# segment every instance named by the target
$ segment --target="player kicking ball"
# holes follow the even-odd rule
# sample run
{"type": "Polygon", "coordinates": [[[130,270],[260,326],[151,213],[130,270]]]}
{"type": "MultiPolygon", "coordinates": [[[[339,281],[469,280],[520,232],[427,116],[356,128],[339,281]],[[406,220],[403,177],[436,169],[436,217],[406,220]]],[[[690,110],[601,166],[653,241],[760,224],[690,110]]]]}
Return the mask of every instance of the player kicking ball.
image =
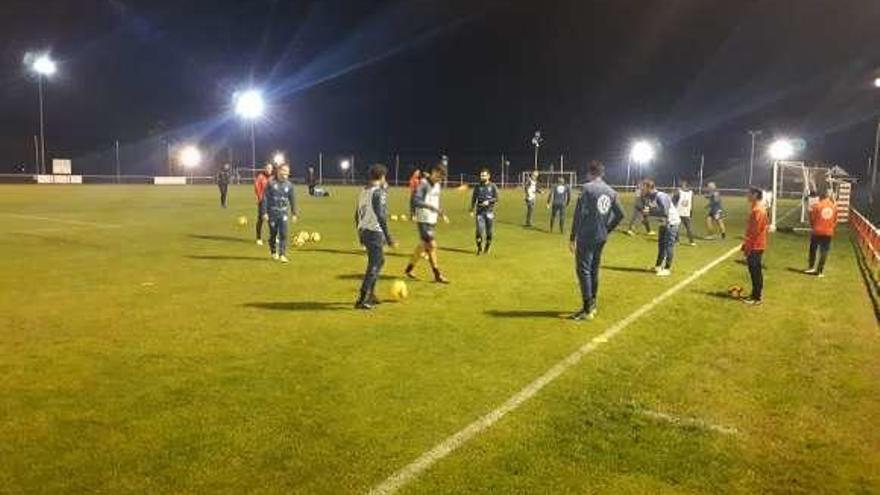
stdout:
{"type": "Polygon", "coordinates": [[[618,201],[617,193],[603,181],[604,167],[601,162],[593,161],[588,166],[588,181],[583,187],[575,208],[570,237],[570,250],[575,255],[577,276],[580,287],[583,307],[569,318],[576,321],[591,320],[597,315],[597,299],[599,284],[599,271],[603,249],[609,235],[624,218],[623,210],[618,201]]]}
{"type": "Polygon", "coordinates": [[[367,255],[367,266],[360,290],[355,309],[370,310],[380,302],[375,294],[375,287],[385,261],[383,249],[385,245],[395,246],[387,225],[387,197],[386,184],[387,166],[380,164],[374,164],[369,171],[369,184],[360,191],[355,218],[360,243],[365,247],[367,255]]]}
{"type": "Polygon", "coordinates": [[[276,170],[275,177],[269,181],[264,192],[263,201],[264,220],[268,220],[270,233],[269,242],[270,252],[273,259],[279,260],[283,263],[288,263],[287,252],[289,240],[289,231],[288,224],[291,220],[295,223],[298,218],[298,213],[293,184],[288,180],[290,170],[288,165],[282,164],[276,170]]]}
{"type": "Polygon", "coordinates": [[[442,217],[445,221],[449,221],[440,207],[441,183],[446,176],[447,170],[445,165],[437,162],[430,170],[426,178],[422,180],[412,200],[415,209],[417,225],[421,242],[416,248],[405,270],[405,275],[411,279],[417,279],[412,272],[421,259],[423,254],[426,254],[434,275],[434,280],[438,283],[448,284],[449,280],[442,275],[438,266],[437,253],[437,244],[435,238],[436,222],[442,217]]]}
{"type": "Polygon", "coordinates": [[[488,253],[493,238],[495,213],[494,208],[498,201],[499,195],[497,187],[491,180],[491,175],[488,169],[484,168],[480,171],[480,182],[474,189],[472,196],[470,210],[471,216],[475,216],[476,226],[476,255],[488,253]]]}

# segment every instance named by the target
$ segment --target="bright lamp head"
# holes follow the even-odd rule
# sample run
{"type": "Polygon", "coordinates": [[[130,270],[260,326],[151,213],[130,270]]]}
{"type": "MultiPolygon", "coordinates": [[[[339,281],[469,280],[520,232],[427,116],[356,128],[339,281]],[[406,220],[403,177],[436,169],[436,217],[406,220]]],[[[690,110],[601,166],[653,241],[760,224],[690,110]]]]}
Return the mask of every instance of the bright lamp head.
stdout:
{"type": "Polygon", "coordinates": [[[344,171],[350,170],[349,169],[352,163],[347,159],[345,159],[340,162],[340,168],[344,171]]]}
{"type": "Polygon", "coordinates": [[[54,61],[50,58],[48,54],[44,54],[39,56],[33,61],[32,66],[32,70],[38,74],[45,76],[49,76],[53,75],[57,71],[57,67],[54,61]]]}
{"type": "Polygon", "coordinates": [[[200,150],[196,146],[188,145],[181,149],[179,156],[180,163],[186,168],[193,168],[198,166],[202,160],[202,156],[200,150]]]}
{"type": "Polygon", "coordinates": [[[794,145],[789,139],[777,139],[768,147],[768,153],[771,158],[775,160],[785,160],[791,158],[795,153],[794,145]]]}
{"type": "Polygon", "coordinates": [[[655,158],[656,152],[653,145],[646,141],[636,141],[633,145],[630,152],[630,159],[635,163],[640,165],[650,163],[655,158]]]}
{"type": "Polygon", "coordinates": [[[251,89],[236,95],[235,100],[235,112],[241,117],[248,120],[252,120],[260,118],[263,114],[265,110],[265,105],[262,94],[259,90],[251,89]]]}
{"type": "Polygon", "coordinates": [[[280,152],[276,152],[274,155],[272,160],[275,165],[281,165],[285,163],[285,158],[284,154],[280,152]]]}

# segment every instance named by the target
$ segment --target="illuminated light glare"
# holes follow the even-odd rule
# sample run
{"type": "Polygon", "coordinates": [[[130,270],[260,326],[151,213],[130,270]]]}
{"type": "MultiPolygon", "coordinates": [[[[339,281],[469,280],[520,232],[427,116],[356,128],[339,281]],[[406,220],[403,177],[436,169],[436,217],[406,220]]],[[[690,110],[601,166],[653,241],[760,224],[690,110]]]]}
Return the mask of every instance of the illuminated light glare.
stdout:
{"type": "Polygon", "coordinates": [[[768,153],[771,158],[775,160],[785,160],[790,158],[796,153],[792,142],[787,139],[778,139],[771,144],[768,149],[768,153]]]}
{"type": "Polygon", "coordinates": [[[57,71],[57,67],[54,61],[47,55],[41,55],[33,62],[32,67],[35,72],[41,75],[48,76],[52,75],[57,71]]]}
{"type": "Polygon", "coordinates": [[[630,157],[633,162],[639,164],[646,164],[654,160],[656,152],[654,148],[648,141],[638,141],[631,147],[630,157]]]}
{"type": "Polygon", "coordinates": [[[279,152],[278,152],[274,154],[273,159],[273,163],[276,165],[281,165],[285,163],[285,157],[283,153],[279,152]]]}
{"type": "Polygon", "coordinates": [[[873,80],[873,85],[878,88],[880,88],[880,77],[878,77],[873,80]]]}
{"type": "Polygon", "coordinates": [[[340,162],[340,168],[344,171],[348,171],[351,165],[351,164],[349,160],[345,159],[340,162]]]}
{"type": "Polygon", "coordinates": [[[180,163],[187,168],[193,168],[198,166],[202,160],[202,156],[200,150],[196,147],[192,145],[188,145],[181,150],[179,156],[180,163]]]}
{"type": "Polygon", "coordinates": [[[241,117],[245,119],[251,120],[260,118],[263,114],[265,110],[265,104],[261,92],[257,90],[251,89],[237,95],[235,99],[235,112],[241,117]]]}

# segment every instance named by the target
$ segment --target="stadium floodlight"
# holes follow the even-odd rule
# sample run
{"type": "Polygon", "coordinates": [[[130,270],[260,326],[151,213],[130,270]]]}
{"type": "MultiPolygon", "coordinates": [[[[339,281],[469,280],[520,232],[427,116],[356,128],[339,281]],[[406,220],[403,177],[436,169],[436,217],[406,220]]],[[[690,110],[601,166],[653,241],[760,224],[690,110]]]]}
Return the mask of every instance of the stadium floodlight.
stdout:
{"type": "Polygon", "coordinates": [[[48,54],[41,54],[33,62],[31,66],[33,71],[42,76],[50,76],[56,73],[57,69],[56,63],[51,58],[48,54]]]}
{"type": "Polygon", "coordinates": [[[654,146],[650,142],[643,140],[634,142],[630,151],[630,158],[632,162],[640,165],[644,165],[648,164],[654,160],[656,156],[656,151],[654,146]]]}
{"type": "Polygon", "coordinates": [[[44,100],[43,91],[43,80],[55,74],[57,70],[57,66],[48,53],[45,53],[34,56],[28,53],[25,57],[26,64],[30,58],[30,69],[37,74],[39,99],[40,127],[40,140],[39,173],[46,173],[45,130],[44,100]]]}
{"type": "Polygon", "coordinates": [[[240,117],[246,120],[253,120],[258,119],[263,116],[265,109],[265,103],[261,92],[256,89],[249,89],[235,95],[235,111],[240,117]]]}
{"type": "Polygon", "coordinates": [[[535,152],[534,153],[534,170],[538,172],[538,159],[539,149],[542,144],[544,140],[541,134],[541,130],[536,130],[532,138],[531,142],[534,147],[535,152]]]}
{"type": "Polygon", "coordinates": [[[286,162],[284,154],[281,152],[276,152],[274,155],[272,160],[275,165],[279,165],[279,166],[285,163],[286,162]]]}
{"type": "Polygon", "coordinates": [[[873,82],[873,83],[876,88],[880,88],[880,77],[876,77],[873,82]]]}
{"type": "Polygon", "coordinates": [[[772,159],[777,161],[790,159],[795,153],[795,148],[791,140],[782,138],[772,142],[768,148],[768,154],[772,159]]]}
{"type": "Polygon", "coordinates": [[[200,150],[195,145],[187,145],[181,149],[178,159],[183,166],[188,169],[194,168],[200,165],[202,160],[202,155],[200,150]]]}
{"type": "Polygon", "coordinates": [[[350,168],[351,164],[350,160],[346,159],[344,159],[340,161],[340,167],[343,172],[347,172],[350,168]]]}

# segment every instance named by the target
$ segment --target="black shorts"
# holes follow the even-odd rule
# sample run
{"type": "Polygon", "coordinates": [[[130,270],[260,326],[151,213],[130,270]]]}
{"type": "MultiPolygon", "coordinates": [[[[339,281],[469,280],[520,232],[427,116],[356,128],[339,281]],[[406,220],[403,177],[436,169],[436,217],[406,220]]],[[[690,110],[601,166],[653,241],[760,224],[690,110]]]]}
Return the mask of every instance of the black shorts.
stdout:
{"type": "Polygon", "coordinates": [[[435,224],[424,223],[418,222],[418,229],[420,238],[423,242],[428,243],[435,241],[435,224]]]}
{"type": "Polygon", "coordinates": [[[716,210],[710,210],[707,215],[710,218],[716,220],[721,220],[725,217],[724,212],[721,208],[716,210]]]}

